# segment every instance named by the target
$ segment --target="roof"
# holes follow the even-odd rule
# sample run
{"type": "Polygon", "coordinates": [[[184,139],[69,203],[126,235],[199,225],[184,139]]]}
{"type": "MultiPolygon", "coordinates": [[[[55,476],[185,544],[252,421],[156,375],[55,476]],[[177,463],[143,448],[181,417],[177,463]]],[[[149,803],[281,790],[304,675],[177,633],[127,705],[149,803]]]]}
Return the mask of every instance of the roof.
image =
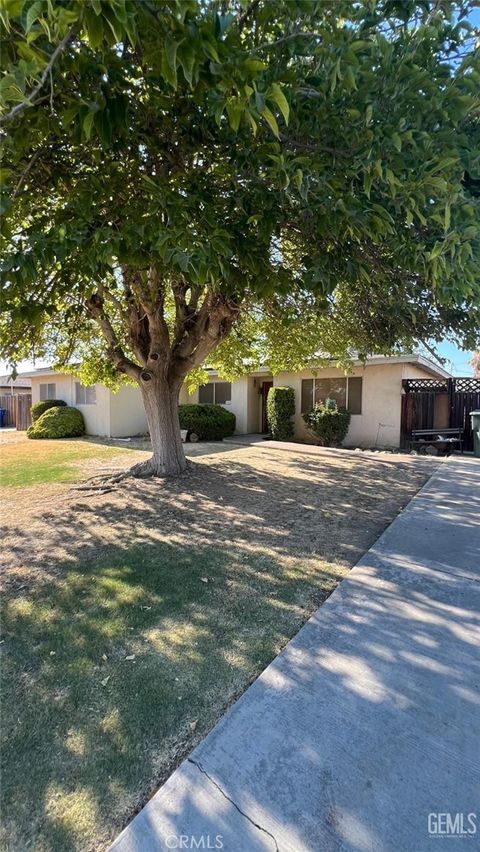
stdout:
{"type": "Polygon", "coordinates": [[[14,379],[9,375],[0,376],[0,386],[4,387],[5,386],[17,388],[31,388],[31,380],[28,374],[21,374],[14,379]]]}
{"type": "MultiPolygon", "coordinates": [[[[414,364],[436,377],[449,378],[452,376],[448,372],[428,358],[419,354],[413,353],[413,354],[393,356],[370,356],[365,359],[352,359],[352,363],[355,367],[389,365],[394,363],[403,364],[414,364]]],[[[260,375],[271,372],[267,365],[262,367],[252,370],[252,374],[260,375]]],[[[207,372],[213,376],[218,375],[218,370],[211,369],[207,368],[207,372]]],[[[329,359],[332,366],[335,366],[337,359],[329,359]]],[[[312,363],[303,369],[314,368],[312,363]]],[[[325,367],[325,361],[318,368],[325,367]]],[[[295,371],[286,371],[289,372],[297,372],[295,371]]]]}
{"type": "MultiPolygon", "coordinates": [[[[433,376],[443,378],[449,378],[452,376],[439,365],[434,363],[431,359],[419,354],[413,353],[413,354],[390,356],[370,356],[365,359],[352,359],[353,366],[374,366],[385,365],[396,363],[415,364],[433,376]]],[[[27,373],[23,373],[21,377],[36,378],[49,376],[63,375],[62,370],[56,370],[50,367],[43,367],[27,373]]],[[[266,365],[252,370],[251,373],[256,375],[267,374],[271,372],[268,366],[266,365]]],[[[206,370],[212,376],[218,375],[219,371],[207,367],[206,370]]],[[[337,359],[331,358],[330,362],[334,367],[337,362],[337,359]]],[[[307,369],[313,365],[307,365],[304,369],[307,369]]]]}

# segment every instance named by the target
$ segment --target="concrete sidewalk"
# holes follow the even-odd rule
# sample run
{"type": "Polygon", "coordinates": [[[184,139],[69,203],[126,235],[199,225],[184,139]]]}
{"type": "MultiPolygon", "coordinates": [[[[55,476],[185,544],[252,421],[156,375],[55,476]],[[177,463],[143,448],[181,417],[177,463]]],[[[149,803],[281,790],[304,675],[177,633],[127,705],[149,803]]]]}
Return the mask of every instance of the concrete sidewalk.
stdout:
{"type": "Polygon", "coordinates": [[[110,847],[117,852],[149,852],[153,850],[222,848],[228,852],[255,852],[259,850],[326,852],[333,850],[420,852],[430,849],[455,850],[480,848],[480,583],[480,462],[471,458],[452,457],[441,464],[435,474],[330,597],[110,847]],[[464,837],[439,835],[437,829],[462,828],[460,817],[454,824],[436,814],[463,814],[464,837]]]}

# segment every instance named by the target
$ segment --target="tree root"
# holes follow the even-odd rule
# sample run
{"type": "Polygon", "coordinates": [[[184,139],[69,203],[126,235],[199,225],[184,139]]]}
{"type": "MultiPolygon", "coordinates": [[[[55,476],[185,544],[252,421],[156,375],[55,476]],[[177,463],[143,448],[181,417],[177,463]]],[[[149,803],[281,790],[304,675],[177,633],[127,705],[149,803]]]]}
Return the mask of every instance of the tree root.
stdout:
{"type": "Polygon", "coordinates": [[[77,485],[73,486],[73,491],[97,493],[107,493],[115,490],[119,484],[129,479],[174,479],[189,475],[195,470],[195,465],[188,458],[186,461],[186,469],[180,474],[173,475],[165,474],[158,474],[151,458],[145,461],[137,463],[127,470],[115,473],[108,473],[91,477],[77,485]]]}

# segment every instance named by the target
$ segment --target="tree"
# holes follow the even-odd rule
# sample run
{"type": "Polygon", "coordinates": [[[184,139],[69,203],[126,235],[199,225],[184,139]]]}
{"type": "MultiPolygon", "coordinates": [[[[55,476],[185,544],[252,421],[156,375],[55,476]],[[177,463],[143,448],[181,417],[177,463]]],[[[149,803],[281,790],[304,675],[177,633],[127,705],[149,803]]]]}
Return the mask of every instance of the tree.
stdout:
{"type": "Polygon", "coordinates": [[[209,360],[225,361],[225,369],[241,369],[242,353],[270,353],[276,364],[296,361],[323,348],[344,359],[352,347],[366,351],[391,351],[412,341],[456,332],[470,346],[479,331],[479,200],[471,189],[479,175],[479,71],[472,30],[460,14],[469,5],[441,0],[380,0],[373,2],[294,0],[136,0],[13,0],[1,14],[2,38],[3,258],[2,356],[13,362],[23,356],[48,352],[65,364],[81,355],[92,380],[125,377],[141,386],[154,452],[142,473],[177,475],[186,469],[176,408],[181,385],[209,360]]]}

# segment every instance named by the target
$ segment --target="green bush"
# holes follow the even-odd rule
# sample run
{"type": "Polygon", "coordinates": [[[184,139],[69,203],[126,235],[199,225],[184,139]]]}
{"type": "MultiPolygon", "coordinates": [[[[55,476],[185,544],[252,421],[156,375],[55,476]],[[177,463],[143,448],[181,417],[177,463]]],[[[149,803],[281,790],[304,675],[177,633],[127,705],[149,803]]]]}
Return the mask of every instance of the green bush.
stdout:
{"type": "Polygon", "coordinates": [[[82,413],[76,408],[64,406],[56,407],[46,410],[27,430],[27,437],[37,439],[52,439],[81,436],[85,434],[85,425],[82,413]]]}
{"type": "Polygon", "coordinates": [[[196,434],[200,440],[220,440],[234,433],[236,420],[235,415],[219,405],[211,404],[184,404],[179,406],[179,413],[180,427],[196,434]]]}
{"type": "Polygon", "coordinates": [[[313,409],[303,414],[304,421],[317,438],[321,446],[337,446],[341,444],[347,434],[350,421],[350,413],[344,410],[339,410],[334,400],[327,400],[324,402],[319,402],[314,405],[313,409]]]}
{"type": "Polygon", "coordinates": [[[268,391],[267,402],[267,419],[273,440],[283,441],[287,441],[292,439],[294,435],[294,427],[292,422],[292,418],[295,413],[295,399],[294,390],[289,387],[273,387],[268,391]]]}
{"type": "Polygon", "coordinates": [[[39,401],[31,406],[31,414],[32,422],[36,422],[43,413],[48,410],[55,407],[63,407],[67,404],[62,400],[57,400],[51,399],[49,400],[39,401]]]}

